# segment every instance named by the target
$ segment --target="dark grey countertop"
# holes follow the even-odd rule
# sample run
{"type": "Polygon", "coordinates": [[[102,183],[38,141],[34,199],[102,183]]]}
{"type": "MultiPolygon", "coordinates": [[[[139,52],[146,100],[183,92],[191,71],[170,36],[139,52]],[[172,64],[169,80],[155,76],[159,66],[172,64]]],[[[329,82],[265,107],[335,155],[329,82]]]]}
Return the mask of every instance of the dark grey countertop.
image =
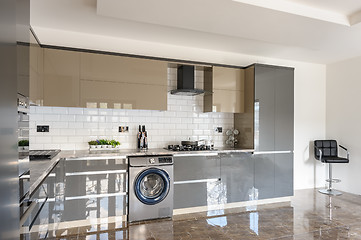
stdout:
{"type": "Polygon", "coordinates": [[[229,153],[254,152],[254,149],[246,149],[224,148],[219,148],[215,150],[205,151],[196,151],[192,152],[186,151],[177,152],[164,149],[149,149],[145,151],[128,149],[130,150],[100,150],[92,151],[86,150],[66,151],[62,151],[57,155],[53,158],[49,160],[34,160],[30,161],[30,182],[31,186],[29,192],[31,196],[32,194],[61,159],[82,159],[87,160],[103,158],[111,157],[112,158],[126,158],[130,156],[155,155],[167,155],[165,154],[176,156],[190,156],[215,155],[221,153],[229,153]]]}

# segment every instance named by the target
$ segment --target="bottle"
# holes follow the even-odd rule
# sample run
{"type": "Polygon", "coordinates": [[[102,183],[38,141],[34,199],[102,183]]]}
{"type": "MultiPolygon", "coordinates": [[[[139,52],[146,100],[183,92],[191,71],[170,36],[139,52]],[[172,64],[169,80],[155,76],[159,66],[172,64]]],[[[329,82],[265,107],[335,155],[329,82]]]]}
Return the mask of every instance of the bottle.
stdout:
{"type": "Polygon", "coordinates": [[[142,134],[141,129],[142,131],[141,126],[140,124],[139,126],[139,130],[137,136],[137,148],[140,149],[141,149],[141,140],[142,134]]]}
{"type": "Polygon", "coordinates": [[[142,127],[142,132],[141,145],[142,145],[141,149],[148,149],[148,147],[147,134],[146,129],[144,124],[142,127]]]}

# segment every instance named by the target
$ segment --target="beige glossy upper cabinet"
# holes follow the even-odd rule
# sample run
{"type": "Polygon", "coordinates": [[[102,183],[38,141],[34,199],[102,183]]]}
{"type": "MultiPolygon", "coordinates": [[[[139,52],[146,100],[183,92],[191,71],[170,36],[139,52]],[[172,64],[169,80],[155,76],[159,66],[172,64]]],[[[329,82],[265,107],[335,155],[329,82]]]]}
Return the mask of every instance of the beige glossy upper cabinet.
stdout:
{"type": "Polygon", "coordinates": [[[80,82],[80,101],[81,107],[115,108],[126,109],[167,110],[167,62],[161,61],[137,58],[88,53],[81,53],[80,82]]]}
{"type": "Polygon", "coordinates": [[[205,95],[205,107],[204,112],[215,112],[238,113],[244,113],[244,84],[245,74],[244,70],[239,68],[217,67],[213,67],[212,74],[212,81],[205,79],[205,83],[211,84],[211,88],[213,93],[212,95],[205,95]]]}
{"type": "Polygon", "coordinates": [[[53,49],[49,49],[45,48],[44,51],[44,83],[43,88],[44,102],[44,106],[76,107],[80,107],[79,100],[79,96],[80,88],[79,90],[80,80],[80,53],[75,51],[70,51],[53,49]]]}
{"type": "Polygon", "coordinates": [[[43,50],[37,42],[34,36],[31,33],[30,38],[30,74],[29,95],[30,103],[33,105],[43,106],[43,63],[44,65],[43,56],[43,50]]]}

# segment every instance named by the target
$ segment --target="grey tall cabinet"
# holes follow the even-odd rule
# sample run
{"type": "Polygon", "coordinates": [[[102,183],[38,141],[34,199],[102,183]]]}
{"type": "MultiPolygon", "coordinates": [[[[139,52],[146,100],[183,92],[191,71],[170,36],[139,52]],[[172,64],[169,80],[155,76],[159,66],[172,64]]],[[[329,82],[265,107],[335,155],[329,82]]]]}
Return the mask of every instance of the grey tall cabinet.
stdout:
{"type": "Polygon", "coordinates": [[[259,199],[288,196],[293,195],[293,149],[294,127],[294,69],[292,68],[255,64],[254,67],[254,82],[255,90],[254,113],[254,147],[255,181],[254,185],[258,192],[259,199]]]}

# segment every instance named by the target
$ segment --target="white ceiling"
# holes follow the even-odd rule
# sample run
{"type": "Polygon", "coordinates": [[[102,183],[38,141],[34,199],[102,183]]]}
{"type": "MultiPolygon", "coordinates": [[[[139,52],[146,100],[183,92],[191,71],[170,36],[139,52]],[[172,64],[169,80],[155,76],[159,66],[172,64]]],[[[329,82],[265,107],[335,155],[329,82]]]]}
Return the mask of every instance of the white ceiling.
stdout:
{"type": "Polygon", "coordinates": [[[36,0],[31,2],[31,24],[39,39],[44,44],[89,48],[107,51],[121,49],[119,45],[126,41],[154,45],[176,46],[229,52],[319,63],[329,63],[361,55],[361,18],[361,1],[354,0],[230,0],[126,0],[36,0]]]}

